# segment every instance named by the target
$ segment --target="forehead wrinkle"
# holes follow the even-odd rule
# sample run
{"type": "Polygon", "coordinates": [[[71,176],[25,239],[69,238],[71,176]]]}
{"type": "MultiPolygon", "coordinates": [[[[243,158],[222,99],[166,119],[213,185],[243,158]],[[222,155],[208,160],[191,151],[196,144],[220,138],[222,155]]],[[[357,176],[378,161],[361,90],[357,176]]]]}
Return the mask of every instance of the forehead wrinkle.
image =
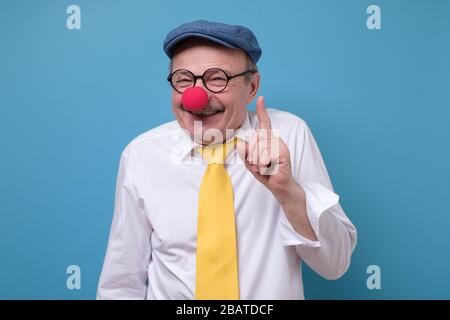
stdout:
{"type": "Polygon", "coordinates": [[[184,62],[180,64],[174,64],[174,70],[179,69],[186,69],[190,71],[196,75],[201,75],[207,70],[211,68],[218,68],[223,70],[229,75],[233,73],[235,69],[237,69],[233,61],[235,59],[211,59],[207,60],[199,58],[199,59],[193,58],[195,59],[190,59],[190,61],[186,63],[184,62]]]}
{"type": "Polygon", "coordinates": [[[227,74],[231,74],[242,71],[240,66],[241,62],[244,63],[247,61],[244,57],[245,53],[231,49],[218,49],[217,47],[203,46],[195,46],[190,48],[183,50],[174,56],[172,63],[173,70],[180,69],[187,69],[197,75],[202,74],[209,68],[219,68],[224,70],[227,74]]]}

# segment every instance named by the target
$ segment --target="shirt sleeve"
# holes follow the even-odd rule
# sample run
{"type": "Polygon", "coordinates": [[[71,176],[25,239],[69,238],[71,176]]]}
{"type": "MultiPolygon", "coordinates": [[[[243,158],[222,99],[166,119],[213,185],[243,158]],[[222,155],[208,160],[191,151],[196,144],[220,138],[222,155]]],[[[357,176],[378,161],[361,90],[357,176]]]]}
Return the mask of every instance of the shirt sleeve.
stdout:
{"type": "Polygon", "coordinates": [[[280,229],[284,245],[295,246],[296,251],[302,259],[316,272],[327,279],[336,279],[343,275],[349,267],[352,253],[356,245],[357,237],[356,229],[344,212],[339,202],[339,197],[334,191],[319,149],[311,132],[306,123],[299,119],[295,130],[295,134],[289,146],[294,177],[296,181],[304,190],[306,197],[306,210],[311,225],[316,234],[318,241],[313,241],[308,239],[296,232],[283,213],[280,219],[280,229]]]}
{"type": "Polygon", "coordinates": [[[107,250],[99,282],[97,293],[97,299],[146,299],[148,275],[148,267],[151,256],[151,240],[152,228],[146,216],[138,198],[129,173],[129,159],[128,154],[125,150],[121,157],[116,184],[114,212],[108,243],[107,250]]]}

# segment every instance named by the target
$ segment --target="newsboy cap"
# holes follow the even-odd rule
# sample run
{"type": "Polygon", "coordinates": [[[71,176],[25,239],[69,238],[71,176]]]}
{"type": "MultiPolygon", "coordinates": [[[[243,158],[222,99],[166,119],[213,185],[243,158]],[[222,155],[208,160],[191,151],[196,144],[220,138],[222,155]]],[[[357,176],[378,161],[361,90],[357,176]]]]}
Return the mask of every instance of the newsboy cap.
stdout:
{"type": "Polygon", "coordinates": [[[256,64],[262,53],[262,51],[255,36],[251,30],[246,27],[238,25],[233,25],[203,20],[197,20],[191,22],[185,23],[179,26],[168,33],[164,41],[163,48],[168,57],[172,59],[175,48],[179,43],[188,38],[197,37],[203,38],[219,44],[229,48],[240,49],[247,53],[251,60],[256,64]]]}

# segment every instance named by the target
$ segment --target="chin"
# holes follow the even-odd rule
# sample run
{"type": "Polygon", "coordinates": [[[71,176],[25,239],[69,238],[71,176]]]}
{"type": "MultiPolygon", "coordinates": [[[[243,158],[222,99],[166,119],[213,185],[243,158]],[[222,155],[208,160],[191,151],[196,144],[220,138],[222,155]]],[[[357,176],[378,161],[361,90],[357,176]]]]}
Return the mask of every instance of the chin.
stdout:
{"type": "Polygon", "coordinates": [[[225,135],[226,131],[225,119],[226,112],[217,113],[213,115],[203,116],[196,115],[188,111],[184,110],[180,108],[177,115],[177,119],[180,124],[184,129],[188,130],[191,136],[196,142],[201,143],[210,143],[209,137],[212,135],[218,135],[217,131],[220,131],[222,140],[225,135]],[[201,138],[193,136],[196,134],[201,134],[201,138]]]}

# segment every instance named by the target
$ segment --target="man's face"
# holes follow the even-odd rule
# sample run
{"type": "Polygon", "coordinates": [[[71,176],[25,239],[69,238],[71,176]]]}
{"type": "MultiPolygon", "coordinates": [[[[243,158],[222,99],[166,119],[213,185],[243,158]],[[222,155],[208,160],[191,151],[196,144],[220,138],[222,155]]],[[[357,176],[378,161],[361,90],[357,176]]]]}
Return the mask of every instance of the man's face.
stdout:
{"type": "MultiPolygon", "coordinates": [[[[174,90],[172,96],[172,108],[175,116],[181,127],[189,131],[192,137],[194,137],[194,121],[201,121],[203,134],[209,129],[219,129],[226,140],[226,129],[238,129],[244,121],[246,113],[246,105],[250,103],[255,96],[259,87],[259,74],[253,74],[251,82],[247,81],[243,75],[229,81],[227,87],[221,93],[213,93],[205,88],[201,79],[197,80],[196,85],[205,89],[208,95],[208,105],[205,110],[221,111],[212,115],[197,115],[183,108],[181,100],[182,95],[174,90]]],[[[229,75],[233,75],[247,70],[248,66],[246,53],[241,50],[227,48],[213,43],[209,41],[194,38],[184,41],[177,50],[172,60],[172,71],[179,69],[186,69],[190,71],[195,75],[202,75],[208,68],[218,68],[222,69],[229,75]]],[[[199,137],[195,137],[195,140],[200,143],[207,144],[211,141],[203,135],[200,141],[199,137]]]]}

